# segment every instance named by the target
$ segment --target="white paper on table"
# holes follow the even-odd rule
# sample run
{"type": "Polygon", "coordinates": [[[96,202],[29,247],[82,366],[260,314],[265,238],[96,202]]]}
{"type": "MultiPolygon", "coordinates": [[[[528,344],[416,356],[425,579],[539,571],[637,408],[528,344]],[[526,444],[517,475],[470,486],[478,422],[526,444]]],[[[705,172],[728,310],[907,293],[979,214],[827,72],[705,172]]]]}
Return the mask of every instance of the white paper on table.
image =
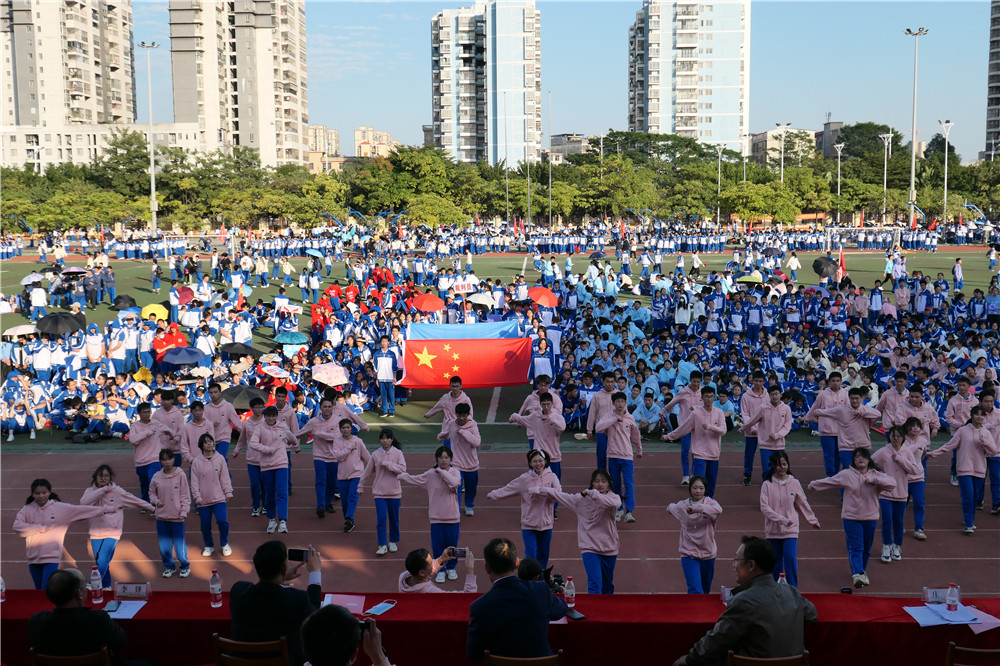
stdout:
{"type": "Polygon", "coordinates": [[[962,604],[958,604],[958,609],[954,611],[947,611],[947,604],[928,604],[927,607],[937,614],[949,624],[963,624],[978,623],[979,621],[969,608],[962,604]]]}
{"type": "Polygon", "coordinates": [[[563,617],[557,620],[553,620],[549,622],[550,625],[555,624],[568,624],[568,618],[567,616],[563,616],[563,617]]]}
{"type": "Polygon", "coordinates": [[[975,634],[978,634],[995,628],[1000,627],[1000,619],[988,614],[974,606],[970,606],[969,609],[976,617],[980,622],[977,624],[970,624],[970,627],[975,634]]]}
{"type": "Polygon", "coordinates": [[[359,615],[363,614],[365,603],[365,596],[361,595],[351,595],[333,594],[329,593],[325,595],[322,606],[325,606],[333,604],[342,606],[348,609],[352,614],[359,615]]]}
{"type": "Polygon", "coordinates": [[[112,612],[109,612],[109,616],[114,619],[131,619],[148,603],[144,600],[120,600],[118,609],[112,612]]]}
{"type": "Polygon", "coordinates": [[[903,609],[922,627],[944,625],[949,623],[936,613],[926,606],[920,606],[916,607],[904,607],[903,609]]]}

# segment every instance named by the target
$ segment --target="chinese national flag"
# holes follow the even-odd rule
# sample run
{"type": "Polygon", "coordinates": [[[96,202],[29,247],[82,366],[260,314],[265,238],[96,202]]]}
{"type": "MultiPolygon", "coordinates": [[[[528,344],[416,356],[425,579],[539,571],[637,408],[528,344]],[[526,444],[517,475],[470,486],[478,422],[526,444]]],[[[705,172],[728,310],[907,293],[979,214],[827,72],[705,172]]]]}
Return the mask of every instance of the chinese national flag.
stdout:
{"type": "Polygon", "coordinates": [[[531,359],[531,338],[502,338],[498,339],[463,339],[417,340],[407,341],[404,352],[404,364],[405,375],[399,384],[409,388],[448,389],[451,377],[460,376],[464,388],[482,388],[519,385],[526,382],[531,359]]]}

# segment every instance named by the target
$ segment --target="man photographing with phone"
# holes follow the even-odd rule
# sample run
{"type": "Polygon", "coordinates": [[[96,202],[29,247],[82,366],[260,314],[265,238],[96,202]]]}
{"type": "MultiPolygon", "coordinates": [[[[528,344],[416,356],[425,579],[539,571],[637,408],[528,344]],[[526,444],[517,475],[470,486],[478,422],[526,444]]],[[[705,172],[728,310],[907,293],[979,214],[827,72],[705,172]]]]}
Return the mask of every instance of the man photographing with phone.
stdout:
{"type": "Polygon", "coordinates": [[[375,619],[370,617],[359,621],[347,608],[331,604],[320,609],[308,617],[302,625],[300,633],[302,649],[310,666],[348,666],[356,661],[362,648],[374,666],[391,666],[382,646],[381,632],[377,627],[375,619]]]}

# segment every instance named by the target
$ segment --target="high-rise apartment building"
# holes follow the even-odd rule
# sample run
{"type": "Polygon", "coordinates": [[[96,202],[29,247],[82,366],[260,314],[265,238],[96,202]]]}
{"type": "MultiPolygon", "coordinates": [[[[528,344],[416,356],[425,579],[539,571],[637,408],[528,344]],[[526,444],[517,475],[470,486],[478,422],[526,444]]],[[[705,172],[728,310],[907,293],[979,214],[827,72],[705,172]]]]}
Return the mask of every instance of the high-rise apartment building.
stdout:
{"type": "Polygon", "coordinates": [[[388,157],[395,148],[401,144],[393,139],[390,132],[377,130],[373,127],[362,126],[354,130],[354,157],[388,157]]]}
{"type": "Polygon", "coordinates": [[[433,139],[435,145],[445,150],[458,162],[488,161],[492,165],[504,160],[510,165],[540,159],[542,147],[540,13],[535,9],[533,0],[479,0],[473,7],[444,10],[433,18],[431,27],[433,139]]]}
{"type": "Polygon", "coordinates": [[[245,146],[257,149],[263,165],[304,164],[308,161],[308,125],[305,0],[168,0],[171,43],[174,119],[178,123],[197,122],[204,134],[205,144],[220,147],[245,146]]]}
{"type": "Polygon", "coordinates": [[[339,131],[320,124],[310,124],[308,127],[308,138],[309,150],[312,152],[320,152],[327,156],[340,156],[340,138],[339,131]]]}
{"type": "Polygon", "coordinates": [[[7,126],[32,126],[52,128],[58,131],[68,125],[89,124],[133,123],[136,116],[132,43],[132,1],[75,0],[32,2],[28,0],[0,0],[0,39],[2,43],[2,102],[0,106],[0,124],[7,126]]]}
{"type": "Polygon", "coordinates": [[[995,156],[1000,139],[1000,0],[992,0],[990,18],[990,36],[989,49],[987,102],[986,121],[986,142],[983,156],[991,160],[995,156]]]}
{"type": "Polygon", "coordinates": [[[720,144],[746,154],[748,149],[750,60],[750,0],[717,0],[708,4],[703,0],[646,0],[629,30],[628,123],[629,130],[685,136],[710,144],[720,144]]]}

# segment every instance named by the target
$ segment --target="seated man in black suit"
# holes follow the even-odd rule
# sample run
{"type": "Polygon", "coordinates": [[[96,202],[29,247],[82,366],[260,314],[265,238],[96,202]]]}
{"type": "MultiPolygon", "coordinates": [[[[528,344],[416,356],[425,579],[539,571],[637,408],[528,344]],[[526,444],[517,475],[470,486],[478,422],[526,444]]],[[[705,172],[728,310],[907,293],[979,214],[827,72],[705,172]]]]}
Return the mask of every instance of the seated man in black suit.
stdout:
{"type": "Polygon", "coordinates": [[[467,643],[467,656],[473,662],[483,661],[486,649],[493,655],[521,658],[536,658],[553,654],[548,642],[548,623],[566,615],[567,607],[563,600],[553,595],[546,584],[540,581],[523,581],[517,577],[518,558],[515,545],[509,539],[497,538],[490,541],[484,549],[485,569],[493,587],[471,604],[467,643]]]}
{"type": "Polygon", "coordinates": [[[288,560],[288,549],[283,542],[275,540],[264,543],[255,552],[253,562],[259,581],[255,584],[245,581],[236,582],[230,591],[231,639],[239,641],[260,642],[277,640],[286,636],[291,666],[302,666],[304,660],[299,637],[299,629],[306,618],[321,605],[321,559],[318,551],[310,545],[306,566],[309,576],[307,592],[283,585],[299,576],[303,563],[291,565],[288,560]]]}
{"type": "Polygon", "coordinates": [[[51,575],[46,585],[46,596],[56,607],[50,611],[41,611],[33,615],[28,622],[30,643],[38,653],[50,656],[80,656],[97,652],[106,646],[113,654],[125,645],[126,635],[123,629],[111,619],[107,612],[90,608],[84,606],[88,593],[87,583],[82,573],[76,568],[59,569],[51,575]]]}

